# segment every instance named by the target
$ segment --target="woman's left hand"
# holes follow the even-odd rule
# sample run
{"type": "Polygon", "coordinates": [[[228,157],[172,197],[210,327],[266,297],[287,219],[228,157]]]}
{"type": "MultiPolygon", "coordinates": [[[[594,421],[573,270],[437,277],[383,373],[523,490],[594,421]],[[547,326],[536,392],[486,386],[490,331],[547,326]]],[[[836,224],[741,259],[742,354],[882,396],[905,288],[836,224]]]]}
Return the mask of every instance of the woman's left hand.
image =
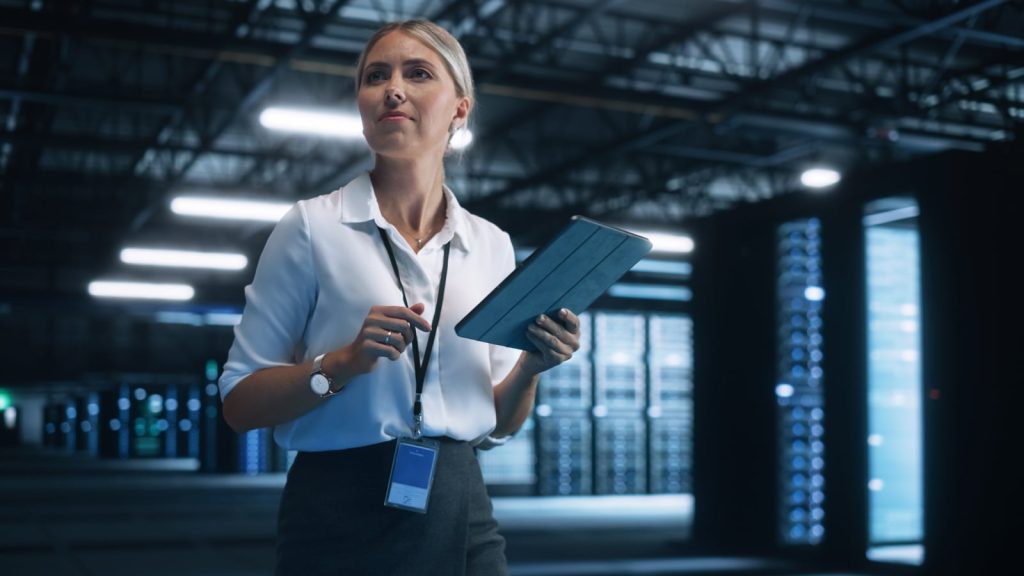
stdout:
{"type": "Polygon", "coordinates": [[[558,312],[558,322],[544,314],[540,316],[527,328],[527,337],[537,350],[523,353],[523,368],[530,374],[538,374],[556,366],[570,359],[580,346],[579,336],[580,322],[578,317],[567,309],[563,308],[558,312]]]}

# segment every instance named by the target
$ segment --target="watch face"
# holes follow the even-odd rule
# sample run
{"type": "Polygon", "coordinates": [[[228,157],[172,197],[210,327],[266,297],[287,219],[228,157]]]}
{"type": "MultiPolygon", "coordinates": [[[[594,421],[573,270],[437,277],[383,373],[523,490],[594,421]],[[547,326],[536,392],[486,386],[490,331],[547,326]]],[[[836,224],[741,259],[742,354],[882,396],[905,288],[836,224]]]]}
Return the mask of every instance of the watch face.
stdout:
{"type": "Polygon", "coordinates": [[[310,375],[310,383],[312,390],[316,393],[321,395],[326,394],[329,390],[330,383],[327,377],[322,373],[318,372],[310,375]]]}

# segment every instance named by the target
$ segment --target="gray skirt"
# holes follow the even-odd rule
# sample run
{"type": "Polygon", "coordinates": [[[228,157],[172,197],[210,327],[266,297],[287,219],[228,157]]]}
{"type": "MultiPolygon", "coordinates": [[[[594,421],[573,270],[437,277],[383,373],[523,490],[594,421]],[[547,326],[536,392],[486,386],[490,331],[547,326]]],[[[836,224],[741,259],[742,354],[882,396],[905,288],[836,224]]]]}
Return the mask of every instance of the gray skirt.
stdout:
{"type": "Polygon", "coordinates": [[[279,511],[276,574],[281,575],[503,575],[507,574],[504,539],[499,533],[474,450],[468,443],[440,437],[441,447],[427,513],[423,514],[383,506],[396,441],[340,451],[299,453],[289,472],[279,511]]]}

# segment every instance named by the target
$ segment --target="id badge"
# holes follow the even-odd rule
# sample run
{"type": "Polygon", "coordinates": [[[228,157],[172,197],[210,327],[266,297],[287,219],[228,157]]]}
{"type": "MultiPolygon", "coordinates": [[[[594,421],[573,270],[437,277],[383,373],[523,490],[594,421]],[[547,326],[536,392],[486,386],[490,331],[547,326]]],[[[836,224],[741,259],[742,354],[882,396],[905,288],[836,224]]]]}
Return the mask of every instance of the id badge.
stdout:
{"type": "Polygon", "coordinates": [[[422,513],[426,512],[440,446],[439,441],[423,438],[419,439],[401,438],[397,443],[384,505],[422,513]]]}

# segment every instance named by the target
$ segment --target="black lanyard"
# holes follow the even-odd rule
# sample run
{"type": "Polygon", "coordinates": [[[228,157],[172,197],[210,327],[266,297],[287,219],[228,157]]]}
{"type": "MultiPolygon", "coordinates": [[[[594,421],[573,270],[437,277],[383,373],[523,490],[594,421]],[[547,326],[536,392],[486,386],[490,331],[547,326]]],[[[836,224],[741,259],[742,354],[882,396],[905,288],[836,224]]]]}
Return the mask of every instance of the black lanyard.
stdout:
{"type": "MultiPolygon", "coordinates": [[[[433,346],[438,328],[439,319],[444,297],[450,250],[450,241],[443,246],[444,253],[442,269],[434,315],[423,359],[420,358],[416,328],[411,325],[415,375],[416,379],[416,391],[413,409],[413,424],[414,437],[419,438],[421,434],[423,417],[422,412],[421,396],[425,380],[433,346]]],[[[390,241],[386,232],[383,228],[377,227],[386,249],[403,297],[404,304],[408,308],[409,304],[400,275],[398,264],[390,241]]]]}

